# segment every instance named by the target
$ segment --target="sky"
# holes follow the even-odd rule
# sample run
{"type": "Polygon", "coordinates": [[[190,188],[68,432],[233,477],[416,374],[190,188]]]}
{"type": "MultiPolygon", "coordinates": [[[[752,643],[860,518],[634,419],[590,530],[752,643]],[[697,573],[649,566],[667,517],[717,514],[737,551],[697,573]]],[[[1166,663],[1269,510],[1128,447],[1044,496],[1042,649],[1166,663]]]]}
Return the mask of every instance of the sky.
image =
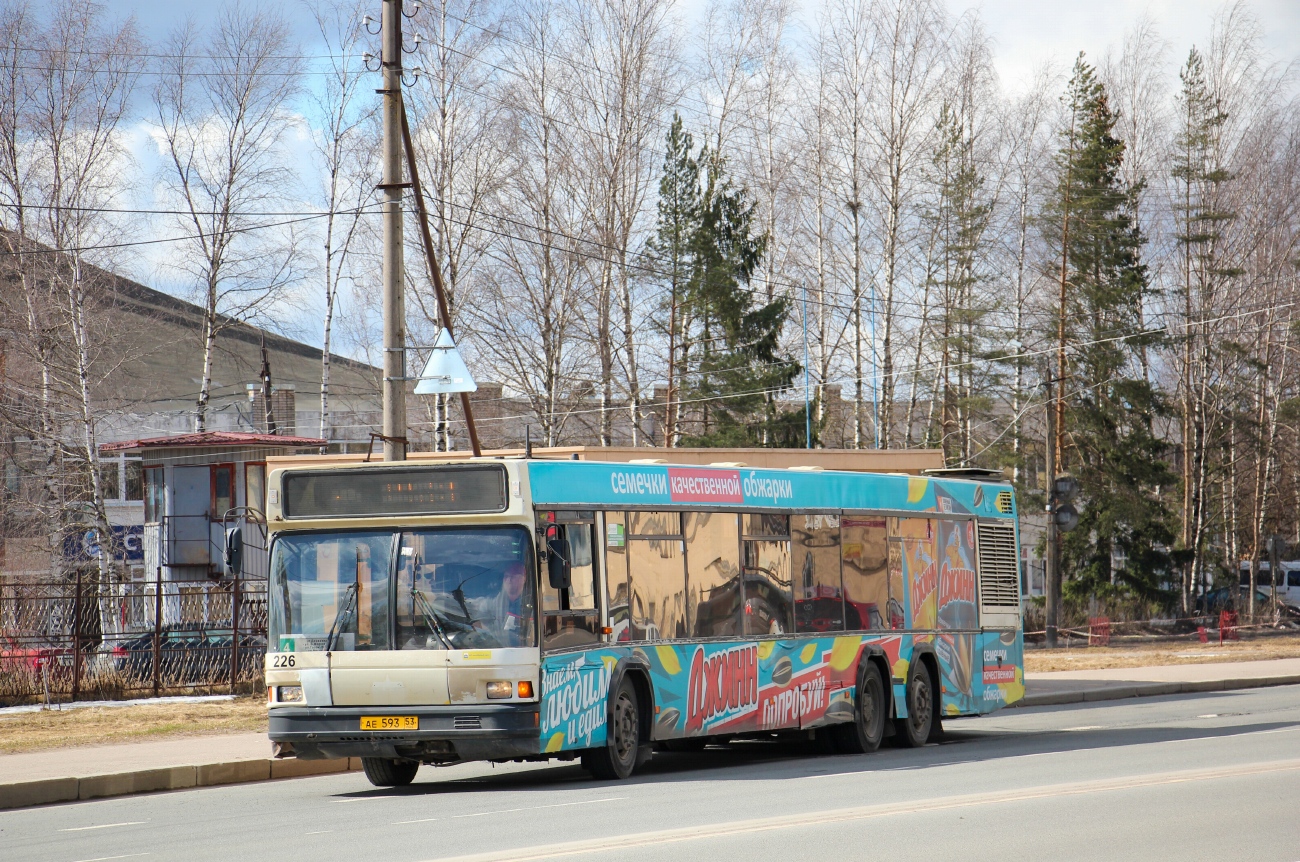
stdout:
{"type": "MultiPolygon", "coordinates": [[[[1170,82],[1192,46],[1206,46],[1215,15],[1226,7],[1223,0],[941,0],[954,16],[978,12],[994,42],[994,61],[1004,93],[1012,94],[1025,89],[1037,69],[1048,63],[1063,78],[1078,52],[1085,51],[1093,62],[1101,63],[1109,52],[1118,53],[1125,37],[1145,17],[1165,41],[1165,62],[1170,82]]],[[[135,14],[147,39],[159,40],[189,16],[202,25],[213,18],[221,0],[108,0],[114,13],[135,14]]],[[[1274,62],[1300,64],[1300,0],[1250,0],[1249,5],[1262,25],[1265,46],[1274,62]]],[[[125,265],[131,275],[146,284],[184,296],[185,290],[178,275],[164,266],[168,253],[166,245],[146,246],[125,265]]],[[[297,27],[306,52],[316,49],[314,27],[301,0],[260,0],[278,4],[297,27]]],[[[142,125],[130,132],[132,156],[145,171],[156,165],[156,151],[142,125]]],[[[291,315],[281,323],[287,335],[318,343],[317,325],[291,315]]],[[[679,0],[678,13],[687,26],[702,17],[707,0],[679,0]]],[[[823,5],[819,0],[798,0],[800,20],[811,29],[823,5]]],[[[305,138],[292,144],[303,156],[298,163],[307,164],[310,144],[305,138]]],[[[138,189],[139,204],[148,205],[148,188],[138,189]]],[[[153,227],[160,234],[176,229],[171,224],[159,224],[153,227]]],[[[310,307],[315,299],[303,295],[295,300],[310,307]]],[[[379,17],[380,0],[372,0],[374,16],[379,17]]]]}

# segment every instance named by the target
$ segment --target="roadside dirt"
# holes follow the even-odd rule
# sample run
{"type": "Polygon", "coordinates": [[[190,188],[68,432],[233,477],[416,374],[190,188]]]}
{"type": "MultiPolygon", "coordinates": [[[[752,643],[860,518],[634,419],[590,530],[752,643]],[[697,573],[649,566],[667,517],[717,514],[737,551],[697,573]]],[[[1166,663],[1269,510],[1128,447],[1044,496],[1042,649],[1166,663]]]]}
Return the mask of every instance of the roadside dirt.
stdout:
{"type": "Polygon", "coordinates": [[[265,699],[251,697],[219,702],[197,703],[177,703],[51,710],[0,716],[0,755],[74,746],[122,742],[148,741],[172,737],[267,731],[265,699]]]}
{"type": "Polygon", "coordinates": [[[1205,644],[1196,640],[1114,643],[1108,647],[1085,647],[1076,639],[1073,645],[1050,652],[1027,646],[1025,657],[1026,672],[1041,672],[1139,667],[1147,666],[1247,661],[1300,657],[1300,634],[1256,636],[1243,635],[1243,640],[1219,644],[1217,638],[1205,644]]]}

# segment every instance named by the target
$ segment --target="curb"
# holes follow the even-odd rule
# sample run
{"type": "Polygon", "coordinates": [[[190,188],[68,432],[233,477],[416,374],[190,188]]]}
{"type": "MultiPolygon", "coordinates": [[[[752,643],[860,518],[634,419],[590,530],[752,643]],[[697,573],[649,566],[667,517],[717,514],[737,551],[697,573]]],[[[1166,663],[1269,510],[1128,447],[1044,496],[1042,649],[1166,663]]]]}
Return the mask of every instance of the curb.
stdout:
{"type": "Polygon", "coordinates": [[[1132,698],[1246,689],[1300,684],[1300,675],[1289,676],[1179,682],[1127,683],[1093,688],[1026,695],[1010,707],[1031,707],[1102,701],[1132,698]]]}
{"type": "Polygon", "coordinates": [[[0,785],[0,810],[29,807],[56,803],[163,791],[266,781],[361,770],[361,758],[326,760],[250,760],[161,768],[122,773],[51,779],[0,785]]]}

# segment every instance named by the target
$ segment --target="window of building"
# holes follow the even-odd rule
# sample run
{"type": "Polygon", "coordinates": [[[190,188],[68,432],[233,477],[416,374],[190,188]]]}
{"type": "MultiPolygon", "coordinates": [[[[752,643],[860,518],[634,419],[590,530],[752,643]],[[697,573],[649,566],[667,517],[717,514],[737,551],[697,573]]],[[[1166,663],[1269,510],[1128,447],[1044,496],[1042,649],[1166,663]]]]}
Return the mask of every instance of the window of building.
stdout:
{"type": "Polygon", "coordinates": [[[212,503],[211,517],[215,520],[222,520],[228,511],[235,507],[234,488],[234,465],[213,465],[211,469],[211,481],[212,503]]]}
{"type": "Polygon", "coordinates": [[[161,523],[165,511],[164,500],[164,468],[160,466],[143,467],[144,496],[145,510],[144,519],[146,523],[161,523]]]}

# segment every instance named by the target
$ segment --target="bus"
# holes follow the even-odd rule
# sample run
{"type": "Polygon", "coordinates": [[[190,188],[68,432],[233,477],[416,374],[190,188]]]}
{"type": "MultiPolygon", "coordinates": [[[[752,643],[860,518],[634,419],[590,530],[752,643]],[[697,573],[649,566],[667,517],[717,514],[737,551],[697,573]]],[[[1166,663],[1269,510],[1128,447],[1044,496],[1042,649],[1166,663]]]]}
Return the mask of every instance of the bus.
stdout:
{"type": "Polygon", "coordinates": [[[270,736],[277,757],[359,759],[374,786],[408,785],[422,764],[576,759],[599,779],[624,779],[658,750],[689,750],[732,739],[798,736],[843,752],[870,753],[888,736],[907,747],[936,739],[944,718],[985,714],[1024,696],[1017,507],[1007,483],[922,475],[860,473],[808,467],[776,469],[639,462],[475,458],[467,460],[295,465],[274,470],[268,482],[267,520],[271,543],[266,669],[270,736]]]}

